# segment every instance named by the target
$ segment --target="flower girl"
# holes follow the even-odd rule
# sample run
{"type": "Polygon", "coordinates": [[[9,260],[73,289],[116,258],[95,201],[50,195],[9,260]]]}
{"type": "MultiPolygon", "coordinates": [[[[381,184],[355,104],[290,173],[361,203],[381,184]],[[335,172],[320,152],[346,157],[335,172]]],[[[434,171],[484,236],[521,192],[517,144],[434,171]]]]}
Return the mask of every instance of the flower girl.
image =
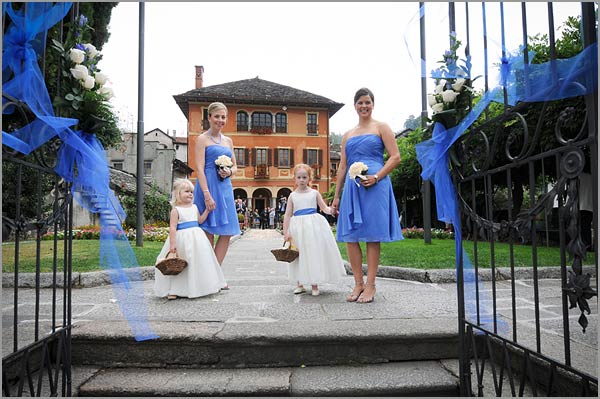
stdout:
{"type": "Polygon", "coordinates": [[[170,214],[169,236],[157,258],[157,262],[165,257],[170,252],[176,252],[178,256],[188,262],[188,266],[178,275],[170,276],[165,276],[156,268],[154,289],[156,296],[172,299],[179,297],[195,298],[219,292],[221,288],[227,285],[220,266],[210,243],[204,232],[199,226],[208,216],[207,208],[201,215],[193,202],[194,198],[194,185],[188,179],[179,179],[174,182],[172,203],[173,207],[170,214]]]}
{"type": "Polygon", "coordinates": [[[299,257],[289,264],[289,277],[292,283],[297,284],[294,294],[306,292],[304,285],[310,284],[313,297],[319,295],[318,285],[322,283],[334,283],[347,274],[339,250],[327,220],[317,212],[317,205],[324,213],[331,214],[331,209],[325,203],[320,193],[309,187],[312,169],[306,164],[297,164],[293,170],[296,188],[288,197],[283,226],[284,236],[285,241],[292,240],[299,251],[299,257]]]}

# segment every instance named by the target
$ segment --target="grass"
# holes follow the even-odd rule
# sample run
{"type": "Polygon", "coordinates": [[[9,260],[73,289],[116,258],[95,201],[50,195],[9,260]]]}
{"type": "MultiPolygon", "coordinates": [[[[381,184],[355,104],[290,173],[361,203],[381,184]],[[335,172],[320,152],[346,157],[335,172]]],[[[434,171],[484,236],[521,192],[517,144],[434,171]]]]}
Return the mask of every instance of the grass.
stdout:
{"type": "MultiPolygon", "coordinates": [[[[432,240],[431,244],[425,244],[423,239],[406,239],[402,241],[381,244],[380,264],[384,265],[424,269],[451,269],[455,267],[455,241],[447,239],[441,240],[432,240]]],[[[537,253],[538,266],[560,266],[560,248],[554,247],[537,246],[537,253]]],[[[530,267],[532,263],[532,250],[530,245],[513,245],[514,267],[530,267]]],[[[510,267],[509,244],[503,243],[494,243],[495,267],[510,267]]],[[[490,243],[484,242],[478,242],[478,267],[490,268],[490,243]]],[[[472,241],[463,241],[463,247],[474,264],[475,260],[473,253],[474,246],[472,241]]],[[[346,243],[338,243],[342,257],[347,261],[346,243]]],[[[595,261],[595,253],[589,253],[583,263],[592,265],[595,261]]],[[[363,263],[366,263],[365,243],[360,243],[363,250],[363,263]]]]}
{"type": "MultiPolygon", "coordinates": [[[[395,266],[425,269],[432,269],[455,268],[455,245],[454,240],[432,240],[432,244],[425,244],[422,239],[406,239],[402,241],[381,244],[381,265],[395,266]]],[[[99,263],[99,240],[73,240],[73,270],[77,272],[84,272],[101,270],[99,263]]],[[[142,247],[137,247],[133,241],[131,245],[140,266],[153,266],[164,242],[145,241],[142,247]]],[[[35,272],[35,263],[36,243],[32,241],[20,242],[19,267],[21,272],[35,272]]],[[[560,266],[560,252],[558,247],[549,247],[541,246],[537,248],[539,266],[560,266]]],[[[40,253],[41,259],[41,272],[50,272],[53,260],[53,241],[41,241],[40,253]]],[[[514,245],[515,267],[531,267],[531,245],[514,245]]],[[[14,272],[14,243],[2,243],[2,272],[14,272]]],[[[509,245],[502,243],[495,243],[495,267],[509,267],[509,245]]],[[[490,266],[490,243],[478,242],[478,254],[479,266],[485,268],[490,266]]],[[[473,241],[464,241],[463,246],[473,262],[473,241]]],[[[589,253],[583,264],[594,264],[595,258],[595,253],[589,253]]],[[[343,258],[347,261],[346,243],[338,243],[343,258]]],[[[366,263],[365,245],[363,242],[363,263],[366,263]]],[[[62,261],[58,260],[58,268],[62,271],[62,261]]],[[[60,246],[58,252],[62,253],[60,246]]]]}
{"type": "MultiPolygon", "coordinates": [[[[99,263],[99,240],[72,240],[73,255],[72,260],[73,271],[78,272],[85,272],[102,270],[99,263]]],[[[154,265],[157,257],[165,242],[148,241],[143,243],[143,247],[137,247],[134,241],[130,243],[139,265],[144,266],[154,265]]],[[[19,272],[35,272],[36,245],[36,241],[28,241],[19,243],[19,272]]],[[[40,268],[41,272],[51,272],[53,263],[53,241],[50,240],[46,241],[41,241],[40,252],[40,268]]],[[[14,272],[14,265],[15,247],[14,243],[3,243],[2,248],[2,272],[14,272]]],[[[57,261],[59,271],[63,270],[63,262],[61,257],[57,261]]],[[[63,253],[61,243],[59,243],[58,252],[59,256],[63,253]]]]}

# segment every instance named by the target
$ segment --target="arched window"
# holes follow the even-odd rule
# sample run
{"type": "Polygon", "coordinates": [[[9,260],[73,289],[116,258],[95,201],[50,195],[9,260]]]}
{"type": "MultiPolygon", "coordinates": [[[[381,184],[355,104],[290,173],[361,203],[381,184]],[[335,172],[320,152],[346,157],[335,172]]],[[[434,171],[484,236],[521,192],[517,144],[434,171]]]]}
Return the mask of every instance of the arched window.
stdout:
{"type": "Polygon", "coordinates": [[[251,131],[255,133],[272,133],[272,115],[267,112],[254,112],[252,115],[252,122],[251,131]]]}
{"type": "Polygon", "coordinates": [[[283,113],[277,113],[275,117],[276,119],[276,133],[287,133],[287,114],[283,113]]]}
{"type": "Polygon", "coordinates": [[[248,131],[248,114],[244,111],[238,111],[236,116],[237,124],[237,131],[248,131]]]}

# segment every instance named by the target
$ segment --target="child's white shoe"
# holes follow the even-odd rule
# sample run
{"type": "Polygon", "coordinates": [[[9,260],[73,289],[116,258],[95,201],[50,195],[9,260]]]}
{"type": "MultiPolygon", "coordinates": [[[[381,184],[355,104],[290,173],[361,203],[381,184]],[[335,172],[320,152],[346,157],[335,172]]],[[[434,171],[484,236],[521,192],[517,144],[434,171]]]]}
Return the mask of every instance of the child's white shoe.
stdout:
{"type": "Polygon", "coordinates": [[[320,293],[318,288],[313,288],[311,292],[311,295],[314,296],[318,296],[320,293]]]}
{"type": "Polygon", "coordinates": [[[301,294],[306,292],[306,290],[303,286],[299,286],[295,288],[293,292],[295,294],[301,294]]]}

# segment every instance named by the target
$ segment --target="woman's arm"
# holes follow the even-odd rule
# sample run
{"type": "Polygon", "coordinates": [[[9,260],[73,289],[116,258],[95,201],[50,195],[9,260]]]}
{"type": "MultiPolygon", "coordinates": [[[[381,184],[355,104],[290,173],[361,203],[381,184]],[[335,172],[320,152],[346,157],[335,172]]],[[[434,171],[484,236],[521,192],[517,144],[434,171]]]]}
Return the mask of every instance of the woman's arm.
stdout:
{"type": "Polygon", "coordinates": [[[204,197],[205,204],[207,209],[211,210],[215,209],[216,205],[212,197],[208,187],[206,176],[204,171],[205,165],[205,158],[206,140],[204,136],[200,135],[196,141],[195,150],[196,168],[197,178],[204,197]]]}
{"type": "Polygon", "coordinates": [[[170,253],[171,252],[176,252],[176,236],[177,226],[179,218],[179,216],[178,212],[176,208],[173,208],[170,213],[169,234],[170,253]]]}
{"type": "Polygon", "coordinates": [[[332,211],[331,215],[335,216],[335,212],[339,210],[339,198],[343,188],[345,181],[347,167],[347,163],[345,155],[345,147],[347,139],[348,133],[345,133],[342,139],[341,148],[341,153],[340,162],[338,166],[337,173],[336,186],[333,200],[331,205],[332,211]]]}
{"type": "Polygon", "coordinates": [[[233,143],[231,139],[229,137],[223,136],[225,142],[230,149],[232,154],[231,158],[233,165],[229,168],[229,172],[225,171],[219,170],[219,175],[223,178],[230,177],[237,172],[237,163],[234,150],[233,147],[233,143]]]}
{"type": "Polygon", "coordinates": [[[389,155],[389,157],[381,169],[375,173],[379,179],[373,183],[376,183],[380,180],[386,176],[395,168],[399,165],[400,161],[400,154],[398,149],[398,145],[396,140],[394,134],[388,124],[380,122],[379,129],[380,134],[385,147],[389,155]]]}

